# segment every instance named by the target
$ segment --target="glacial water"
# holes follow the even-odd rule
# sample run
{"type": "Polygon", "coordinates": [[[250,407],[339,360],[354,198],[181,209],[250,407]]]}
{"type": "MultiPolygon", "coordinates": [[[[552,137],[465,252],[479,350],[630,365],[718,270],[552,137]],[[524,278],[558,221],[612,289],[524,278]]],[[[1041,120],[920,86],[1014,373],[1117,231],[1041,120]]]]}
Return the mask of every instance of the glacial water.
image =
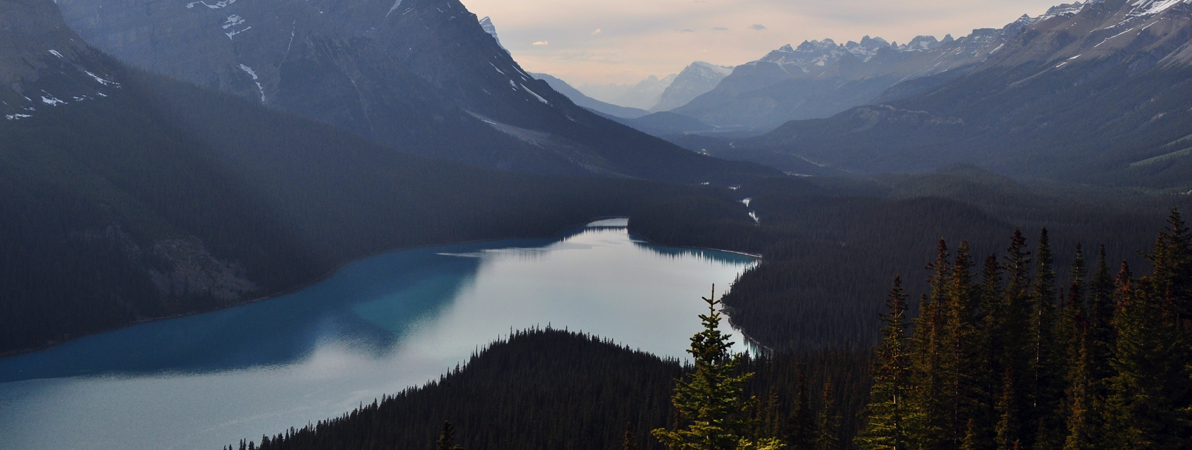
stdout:
{"type": "Polygon", "coordinates": [[[347,412],[361,403],[423,383],[465,362],[474,351],[514,330],[547,326],[587,332],[660,355],[682,357],[690,335],[699,330],[698,315],[714,282],[720,292],[756,260],[727,252],[660,247],[637,240],[624,229],[624,220],[602,221],[554,240],[511,240],[397,251],[349,264],[331,277],[296,293],[227,310],[143,324],[83,338],[40,352],[0,359],[0,449],[217,449],[245,438],[255,439],[347,412]]]}

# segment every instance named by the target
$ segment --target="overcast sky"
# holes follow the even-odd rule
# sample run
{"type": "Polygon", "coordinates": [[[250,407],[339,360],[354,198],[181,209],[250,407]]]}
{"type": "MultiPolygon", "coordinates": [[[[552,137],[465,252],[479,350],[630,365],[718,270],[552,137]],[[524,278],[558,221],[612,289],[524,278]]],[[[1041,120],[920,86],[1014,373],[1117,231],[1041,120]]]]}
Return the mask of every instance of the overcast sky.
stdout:
{"type": "Polygon", "coordinates": [[[651,74],[661,76],[677,72],[697,59],[726,66],[752,61],[785,44],[799,45],[802,41],[829,38],[842,43],[868,35],[902,43],[920,34],[961,37],[975,28],[1001,27],[1025,13],[1037,16],[1062,0],[733,0],[461,0],[478,17],[491,16],[503,44],[527,71],[550,73],[574,84],[634,83],[651,74]]]}

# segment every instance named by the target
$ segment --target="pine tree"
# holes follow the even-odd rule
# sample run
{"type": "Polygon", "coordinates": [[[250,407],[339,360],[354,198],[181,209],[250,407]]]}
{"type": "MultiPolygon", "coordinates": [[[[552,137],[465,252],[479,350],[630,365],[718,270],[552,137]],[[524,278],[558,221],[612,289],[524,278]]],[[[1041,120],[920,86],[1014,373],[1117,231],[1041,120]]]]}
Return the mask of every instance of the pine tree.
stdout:
{"type": "Polygon", "coordinates": [[[1008,363],[1004,360],[1005,350],[1005,342],[1003,328],[1006,324],[1004,296],[1002,282],[1002,268],[996,255],[990,255],[985,261],[981,286],[978,290],[979,296],[978,304],[980,310],[977,317],[980,347],[978,358],[980,365],[974,373],[974,383],[981,399],[979,410],[975,413],[979,419],[972,421],[972,427],[965,431],[969,450],[989,450],[995,448],[995,426],[998,416],[995,408],[1002,393],[1005,367],[1008,363]]]}
{"type": "Polygon", "coordinates": [[[1055,284],[1055,274],[1047,229],[1043,227],[1036,253],[1036,265],[1034,289],[1031,297],[1034,320],[1032,326],[1033,331],[1034,357],[1032,365],[1034,373],[1033,386],[1033,409],[1034,427],[1036,434],[1033,448],[1037,450],[1058,450],[1063,444],[1063,421],[1060,407],[1063,397],[1062,379],[1061,374],[1063,358],[1055,330],[1057,319],[1055,300],[1057,296],[1055,284]]]}
{"type": "Polygon", "coordinates": [[[1033,438],[1035,431],[1030,425],[1031,399],[1027,397],[1034,391],[1031,363],[1034,359],[1034,343],[1032,337],[1032,308],[1029,289],[1030,283],[1029,268],[1030,252],[1026,251],[1026,240],[1016,228],[1004,260],[1003,269],[1007,275],[1008,284],[1004,292],[1004,299],[1000,314],[1001,322],[998,326],[999,340],[1003,343],[1002,354],[998,358],[1004,365],[1005,374],[1001,389],[1002,397],[998,402],[997,413],[999,417],[998,440],[1003,449],[1018,443],[1029,448],[1029,438],[1033,438]]]}
{"type": "Polygon", "coordinates": [[[885,326],[882,331],[882,340],[875,349],[875,358],[872,371],[873,383],[870,393],[870,400],[866,410],[867,420],[866,428],[856,438],[857,447],[866,450],[888,449],[893,450],[909,449],[911,441],[907,420],[912,413],[908,397],[910,377],[909,345],[906,331],[910,324],[906,316],[906,296],[902,289],[900,276],[894,279],[894,286],[886,300],[888,312],[880,317],[885,326]]]}
{"type": "Polygon", "coordinates": [[[840,440],[840,418],[835,403],[830,382],[825,382],[822,400],[823,400],[823,407],[818,421],[819,427],[819,433],[816,442],[815,450],[839,450],[842,448],[840,440]]]}
{"type": "Polygon", "coordinates": [[[1098,398],[1095,386],[1100,381],[1095,379],[1090,371],[1090,347],[1089,324],[1078,312],[1074,321],[1080,329],[1079,347],[1074,358],[1069,377],[1069,385],[1066,395],[1069,404],[1066,431],[1067,435],[1063,446],[1063,450],[1092,450],[1100,447],[1102,426],[1100,409],[1103,398],[1098,398]]]}
{"type": "Polygon", "coordinates": [[[997,448],[1002,449],[1019,448],[1022,434],[1020,417],[1021,405],[1021,400],[1015,390],[1016,382],[1012,366],[1007,366],[1005,371],[1003,385],[1003,392],[998,402],[997,409],[999,413],[999,418],[996,429],[997,436],[996,440],[997,448]]]}
{"type": "Polygon", "coordinates": [[[760,438],[776,438],[781,436],[784,421],[781,416],[780,407],[780,403],[776,386],[771,386],[769,393],[765,400],[758,403],[757,426],[753,436],[760,438]]]}
{"type": "Polygon", "coordinates": [[[450,422],[444,421],[441,435],[437,442],[436,450],[463,450],[463,447],[454,444],[454,429],[450,422]]]}
{"type": "Polygon", "coordinates": [[[1155,284],[1155,279],[1134,280],[1127,264],[1123,262],[1117,281],[1118,307],[1113,321],[1118,335],[1112,361],[1116,374],[1110,382],[1111,394],[1108,402],[1109,438],[1111,448],[1124,449],[1148,448],[1165,449],[1187,448],[1190,430],[1188,421],[1189,373],[1187,350],[1176,325],[1170,319],[1164,299],[1137,287],[1155,284]]]}
{"type": "Polygon", "coordinates": [[[969,433],[969,423],[971,419],[981,416],[984,399],[983,390],[979,384],[982,378],[981,347],[982,338],[979,333],[979,325],[976,313],[979,295],[972,281],[972,269],[973,265],[968,242],[964,240],[958,249],[952,271],[945,340],[949,347],[947,355],[950,360],[944,366],[948,390],[947,397],[952,408],[948,434],[952,440],[947,448],[957,448],[969,433]]]}
{"type": "Polygon", "coordinates": [[[624,436],[623,450],[638,450],[639,448],[636,437],[634,435],[633,430],[631,424],[627,422],[625,427],[624,436]]]}
{"type": "Polygon", "coordinates": [[[705,329],[691,338],[691,347],[688,351],[694,359],[696,372],[677,381],[672,401],[681,419],[689,424],[684,428],[678,423],[675,430],[658,429],[651,433],[672,450],[733,450],[739,447],[749,428],[748,412],[754,407],[755,399],[742,399],[743,387],[753,374],[734,375],[740,362],[740,355],[732,353],[730,337],[719,330],[721,316],[717,308],[721,301],[716,300],[713,286],[712,297],[702,299],[708,304],[708,313],[699,315],[705,329]]]}
{"type": "Polygon", "coordinates": [[[786,442],[795,450],[808,450],[814,447],[816,433],[815,418],[811,409],[806,371],[801,369],[798,375],[796,400],[792,406],[792,412],[788,418],[785,433],[786,442]]]}
{"type": "Polygon", "coordinates": [[[915,440],[919,446],[927,450],[944,449],[952,439],[951,417],[953,413],[952,400],[950,393],[950,365],[954,359],[950,356],[952,348],[948,340],[947,320],[949,313],[950,288],[952,269],[946,242],[941,239],[937,247],[937,260],[926,267],[933,272],[928,279],[932,295],[924,297],[920,303],[920,315],[916,320],[912,339],[912,367],[913,404],[916,408],[911,427],[916,433],[915,440]]]}

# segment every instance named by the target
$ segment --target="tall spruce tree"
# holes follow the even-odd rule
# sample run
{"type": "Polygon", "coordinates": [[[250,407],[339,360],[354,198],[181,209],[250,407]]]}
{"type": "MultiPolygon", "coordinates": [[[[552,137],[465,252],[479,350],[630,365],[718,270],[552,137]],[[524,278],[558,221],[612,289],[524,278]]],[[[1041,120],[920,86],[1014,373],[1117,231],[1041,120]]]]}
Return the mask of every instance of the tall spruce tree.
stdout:
{"type": "Polygon", "coordinates": [[[796,388],[796,398],[792,407],[791,413],[786,422],[785,438],[790,447],[795,450],[808,450],[814,447],[816,432],[815,417],[811,408],[806,370],[801,368],[799,372],[796,388]]]}
{"type": "Polygon", "coordinates": [[[454,444],[454,429],[450,422],[445,421],[443,425],[440,437],[437,442],[436,449],[439,450],[464,450],[463,447],[454,444]]]}
{"type": "Polygon", "coordinates": [[[873,382],[869,403],[865,411],[866,419],[865,427],[855,440],[857,447],[864,450],[905,450],[911,448],[911,431],[907,422],[913,412],[908,399],[910,376],[910,352],[907,330],[910,324],[906,314],[906,296],[902,289],[900,277],[895,277],[893,288],[886,299],[887,313],[880,316],[883,323],[882,340],[875,348],[875,358],[872,371],[873,382]]]}
{"type": "Polygon", "coordinates": [[[1167,294],[1160,274],[1135,281],[1127,265],[1124,261],[1116,283],[1118,306],[1114,319],[1117,336],[1112,365],[1116,372],[1110,383],[1111,389],[1107,412],[1110,445],[1117,449],[1182,449],[1190,446],[1189,407],[1192,386],[1189,377],[1188,350],[1178,326],[1173,319],[1174,314],[1167,294]]]}
{"type": "Polygon", "coordinates": [[[1081,312],[1074,314],[1073,322],[1079,330],[1079,344],[1071,365],[1066,396],[1068,405],[1065,442],[1064,440],[1063,450],[1093,450],[1099,448],[1102,442],[1101,432],[1103,428],[1101,417],[1101,410],[1104,399],[1098,397],[1096,385],[1101,382],[1091,374],[1090,325],[1081,312]]]}
{"type": "Polygon", "coordinates": [[[953,397],[949,389],[951,356],[951,346],[948,340],[947,320],[949,312],[950,289],[952,269],[947,244],[942,238],[938,244],[936,261],[927,265],[930,274],[928,280],[931,290],[930,296],[924,296],[920,303],[920,315],[914,322],[914,332],[911,339],[913,351],[911,360],[913,395],[912,404],[917,408],[912,417],[916,444],[926,450],[944,450],[953,439],[951,423],[953,397]]]}
{"type": "Polygon", "coordinates": [[[996,447],[1000,450],[1020,448],[1022,435],[1021,406],[1022,401],[1015,389],[1018,384],[1015,379],[1015,375],[1013,371],[1013,366],[1007,366],[1003,378],[1003,392],[998,401],[997,408],[999,416],[996,428],[996,447]]]}
{"type": "Polygon", "coordinates": [[[978,419],[972,422],[972,426],[966,432],[966,440],[969,444],[968,450],[990,450],[995,448],[995,427],[998,417],[996,407],[1001,397],[1004,378],[1004,371],[1008,363],[1004,360],[1006,343],[1002,329],[1006,324],[1002,269],[997,254],[988,256],[984,265],[981,285],[978,291],[980,298],[978,302],[980,310],[978,314],[980,349],[979,360],[981,365],[973,375],[978,378],[974,382],[982,399],[978,419]]]}
{"type": "Polygon", "coordinates": [[[1031,283],[1029,266],[1031,253],[1026,250],[1026,240],[1017,228],[1013,235],[1004,260],[1003,269],[1007,276],[1008,284],[1004,292],[1004,299],[1000,316],[1001,322],[997,328],[1002,346],[1002,354],[999,359],[1005,364],[1004,369],[1003,385],[1000,390],[1002,397],[998,402],[997,413],[999,417],[998,440],[1002,448],[1009,448],[1016,443],[1029,449],[1035,433],[1030,414],[1032,402],[1029,396],[1034,391],[1031,363],[1034,359],[1034,343],[1032,330],[1031,283]]]}
{"type": "Polygon", "coordinates": [[[631,424],[627,422],[626,424],[624,433],[623,450],[638,450],[639,448],[637,441],[637,437],[635,435],[631,424]]]}
{"type": "Polygon", "coordinates": [[[695,372],[677,381],[672,401],[682,422],[677,424],[675,430],[655,429],[651,433],[671,450],[735,450],[741,447],[750,426],[748,414],[757,400],[743,398],[743,386],[751,379],[753,373],[735,374],[740,363],[740,355],[732,352],[730,336],[719,331],[721,315],[717,308],[721,301],[716,300],[713,285],[712,296],[702,299],[707,303],[708,312],[699,316],[705,328],[691,338],[691,346],[688,351],[694,359],[695,372]]]}
{"type": "Polygon", "coordinates": [[[840,450],[842,447],[840,439],[840,419],[835,402],[831,382],[825,382],[822,398],[823,405],[818,422],[819,431],[815,449],[818,450],[840,450]]]}
{"type": "Polygon", "coordinates": [[[1033,449],[1038,450],[1059,450],[1063,444],[1063,414],[1060,406],[1063,400],[1063,387],[1061,374],[1063,358],[1060,344],[1056,335],[1057,313],[1055,302],[1057,295],[1055,283],[1056,275],[1053,265],[1054,261],[1047,229],[1042,228],[1036,254],[1035,280],[1031,297],[1033,312],[1032,334],[1034,348],[1033,369],[1033,408],[1032,415],[1035,435],[1033,449]]]}
{"type": "Polygon", "coordinates": [[[971,420],[981,416],[984,399],[980,385],[982,365],[981,360],[981,340],[976,312],[979,302],[977,289],[972,280],[973,263],[967,241],[963,241],[957,251],[951,274],[945,340],[949,347],[947,354],[950,360],[944,365],[950,406],[952,407],[947,435],[951,441],[946,448],[957,448],[969,433],[971,420]]]}

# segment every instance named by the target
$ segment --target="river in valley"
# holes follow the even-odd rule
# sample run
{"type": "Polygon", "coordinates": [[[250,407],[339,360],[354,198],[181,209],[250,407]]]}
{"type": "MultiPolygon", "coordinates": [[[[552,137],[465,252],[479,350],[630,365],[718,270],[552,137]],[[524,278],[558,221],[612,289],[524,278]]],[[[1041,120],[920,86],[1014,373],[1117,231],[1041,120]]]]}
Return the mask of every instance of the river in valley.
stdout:
{"type": "MultiPolygon", "coordinates": [[[[627,232],[624,219],[597,222],[557,239],[499,241],[397,251],[352,263],[329,278],[293,294],[215,312],[143,324],[79,339],[39,352],[0,359],[0,449],[217,449],[245,438],[255,439],[345,413],[362,403],[435,379],[493,340],[508,336],[510,331],[535,327],[579,330],[660,355],[682,357],[690,336],[700,329],[698,316],[714,282],[719,294],[756,259],[727,252],[660,247],[637,240],[627,232]]],[[[739,350],[744,348],[739,332],[733,332],[739,350]]]]}

